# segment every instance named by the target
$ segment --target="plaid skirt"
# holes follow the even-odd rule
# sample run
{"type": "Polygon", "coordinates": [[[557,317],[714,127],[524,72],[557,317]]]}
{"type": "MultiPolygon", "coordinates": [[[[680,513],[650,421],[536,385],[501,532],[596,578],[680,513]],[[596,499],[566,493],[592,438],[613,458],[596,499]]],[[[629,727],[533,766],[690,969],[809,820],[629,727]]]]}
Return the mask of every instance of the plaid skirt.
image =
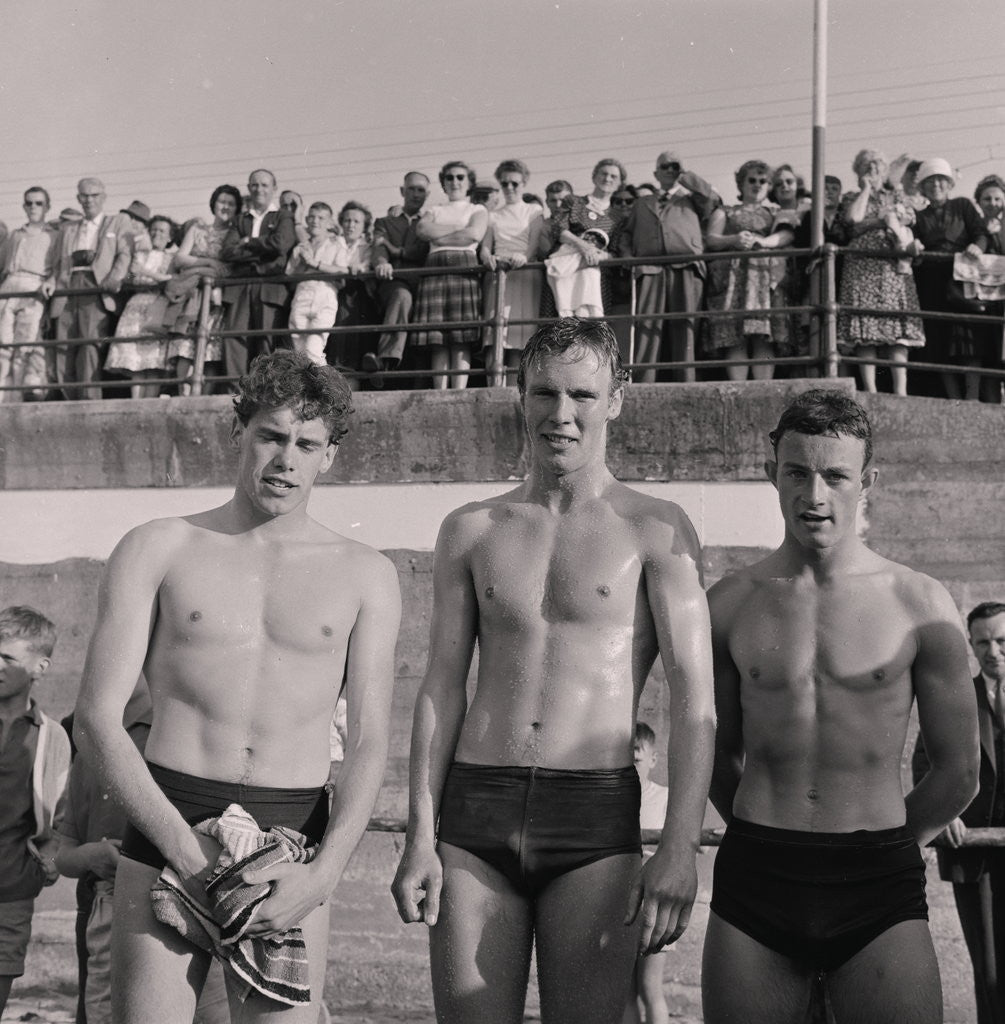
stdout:
{"type": "MultiPolygon", "coordinates": [[[[480,279],[473,275],[448,275],[425,276],[419,280],[415,308],[412,320],[414,324],[460,320],[475,320],[481,317],[480,279]]],[[[411,344],[417,346],[445,345],[464,346],[476,346],[480,338],[480,328],[472,327],[455,330],[436,329],[411,333],[411,344]]],[[[477,255],[472,251],[460,250],[446,250],[430,254],[425,265],[429,267],[465,267],[478,265],[477,255]]]]}

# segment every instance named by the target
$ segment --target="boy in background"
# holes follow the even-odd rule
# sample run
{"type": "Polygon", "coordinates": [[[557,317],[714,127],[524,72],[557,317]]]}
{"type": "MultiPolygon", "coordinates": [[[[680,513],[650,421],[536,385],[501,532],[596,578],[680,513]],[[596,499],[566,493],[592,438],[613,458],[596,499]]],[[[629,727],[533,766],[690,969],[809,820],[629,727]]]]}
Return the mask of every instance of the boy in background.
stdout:
{"type": "Polygon", "coordinates": [[[14,978],[23,975],[35,899],[44,886],[50,885],[59,878],[54,859],[56,844],[52,822],[61,812],[70,759],[70,741],[59,723],[42,712],[31,696],[32,685],[47,672],[56,639],[55,627],[44,615],[27,606],[11,606],[0,611],[0,1016],[5,1008],[14,978]]]}
{"type": "MultiPolygon", "coordinates": [[[[335,324],[338,308],[338,294],[335,282],[323,280],[310,280],[299,282],[293,297],[288,324],[292,330],[306,332],[291,334],[293,350],[306,353],[316,365],[325,365],[326,332],[335,324]]],[[[297,245],[290,254],[286,269],[287,274],[322,273],[334,274],[347,272],[347,267],[336,262],[343,248],[339,239],[331,234],[333,223],[333,210],[326,202],[315,202],[309,207],[306,219],[308,240],[297,245]]]]}
{"type": "MultiPolygon", "coordinates": [[[[646,1024],[668,1024],[669,1016],[663,988],[663,979],[667,949],[658,952],[638,955],[635,967],[631,995],[621,1024],[641,1024],[638,1001],[642,1001],[646,1024]]],[[[667,814],[668,787],[658,784],[650,776],[657,760],[655,732],[646,722],[637,721],[634,748],[634,764],[641,781],[640,826],[642,830],[662,830],[667,814]]],[[[643,857],[651,855],[644,852],[643,857]]]]}

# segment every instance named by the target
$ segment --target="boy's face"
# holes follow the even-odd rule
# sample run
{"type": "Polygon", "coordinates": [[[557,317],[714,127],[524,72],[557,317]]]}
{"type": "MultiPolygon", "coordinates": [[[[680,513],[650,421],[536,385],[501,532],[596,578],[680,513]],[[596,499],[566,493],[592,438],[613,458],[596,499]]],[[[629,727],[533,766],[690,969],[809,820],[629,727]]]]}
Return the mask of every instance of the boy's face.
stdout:
{"type": "Polygon", "coordinates": [[[308,212],[306,216],[306,225],[310,237],[314,239],[325,237],[330,231],[333,221],[332,215],[326,210],[322,208],[312,207],[308,212]]]}
{"type": "Polygon", "coordinates": [[[636,739],[634,746],[634,764],[641,779],[646,780],[655,766],[657,757],[654,745],[647,740],[636,739]]]}
{"type": "Polygon", "coordinates": [[[49,659],[34,649],[28,639],[0,639],[0,701],[8,701],[23,697],[26,704],[30,687],[35,680],[43,675],[49,666],[49,659]]]}

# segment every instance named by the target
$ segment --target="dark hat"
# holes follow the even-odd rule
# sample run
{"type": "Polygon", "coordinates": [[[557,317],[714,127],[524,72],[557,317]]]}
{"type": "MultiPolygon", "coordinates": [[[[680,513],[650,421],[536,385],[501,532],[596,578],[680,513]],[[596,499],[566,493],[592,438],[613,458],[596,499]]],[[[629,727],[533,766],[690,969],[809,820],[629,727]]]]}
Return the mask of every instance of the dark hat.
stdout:
{"type": "Polygon", "coordinates": [[[77,209],[68,207],[60,211],[59,216],[59,220],[65,222],[77,222],[83,220],[83,214],[77,209]]]}
{"type": "Polygon", "coordinates": [[[128,207],[120,211],[140,221],[144,224],[147,224],[151,216],[150,208],[144,203],[138,200],[134,200],[128,207]]]}
{"type": "Polygon", "coordinates": [[[472,187],[472,191],[482,192],[491,191],[497,192],[500,191],[500,187],[494,179],[490,179],[482,178],[483,179],[478,179],[472,187]]]}

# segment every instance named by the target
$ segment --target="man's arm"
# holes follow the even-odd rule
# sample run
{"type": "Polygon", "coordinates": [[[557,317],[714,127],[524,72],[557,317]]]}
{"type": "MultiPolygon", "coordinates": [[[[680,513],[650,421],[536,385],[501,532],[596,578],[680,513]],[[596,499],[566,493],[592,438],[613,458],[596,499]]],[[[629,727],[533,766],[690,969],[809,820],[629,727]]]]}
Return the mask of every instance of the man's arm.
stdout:
{"type": "Polygon", "coordinates": [[[917,651],[912,668],[912,680],[917,703],[920,729],[928,762],[928,771],[906,797],[907,823],[921,845],[926,845],[968,806],[978,790],[979,742],[976,697],[969,671],[966,642],[955,605],[947,591],[938,582],[918,575],[920,583],[912,611],[916,623],[917,651]]]}
{"type": "Polygon", "coordinates": [[[158,591],[172,549],[183,540],[185,527],[177,520],[159,520],[137,528],[125,536],[110,557],[99,593],[97,620],[88,651],[74,718],[74,737],[79,748],[94,767],[111,798],[119,803],[129,820],[157,846],[184,880],[208,874],[210,861],[187,824],[153,780],[139,751],[123,725],[123,712],[141,674],[156,619],[158,591]]]}
{"type": "Polygon", "coordinates": [[[242,875],[247,883],[274,881],[272,893],[259,909],[247,934],[260,937],[277,934],[290,928],[331,897],[352,854],[365,831],[383,780],[387,760],[394,675],[394,654],[402,604],[395,565],[382,555],[368,552],[353,575],[364,589],[357,618],[350,636],[346,668],[347,728],[349,740],[333,811],[316,857],[307,865],[286,864],[242,875]]]}
{"type": "Polygon", "coordinates": [[[708,607],[701,580],[701,553],[697,537],[687,516],[677,508],[669,533],[666,522],[652,531],[644,566],[647,593],[669,689],[668,810],[659,845],[645,866],[629,897],[629,921],[641,907],[640,950],[653,953],[677,939],[687,927],[697,890],[695,859],[698,850],[712,767],[715,724],[710,633],[708,607]]]}
{"type": "Polygon", "coordinates": [[[464,509],[449,515],[439,531],[434,558],[434,598],[427,669],[416,699],[411,742],[409,814],[405,848],[392,887],[399,914],[405,923],[424,921],[428,926],[436,923],[443,869],[436,852],[436,828],[442,791],[467,709],[466,682],[477,632],[478,610],[469,563],[470,546],[464,509]]]}
{"type": "Polygon", "coordinates": [[[729,646],[730,627],[743,596],[733,577],[720,581],[710,589],[708,596],[711,619],[716,718],[715,752],[710,794],[711,803],[727,825],[733,816],[733,802],[742,776],[744,755],[740,693],[740,675],[732,658],[729,646]]]}

